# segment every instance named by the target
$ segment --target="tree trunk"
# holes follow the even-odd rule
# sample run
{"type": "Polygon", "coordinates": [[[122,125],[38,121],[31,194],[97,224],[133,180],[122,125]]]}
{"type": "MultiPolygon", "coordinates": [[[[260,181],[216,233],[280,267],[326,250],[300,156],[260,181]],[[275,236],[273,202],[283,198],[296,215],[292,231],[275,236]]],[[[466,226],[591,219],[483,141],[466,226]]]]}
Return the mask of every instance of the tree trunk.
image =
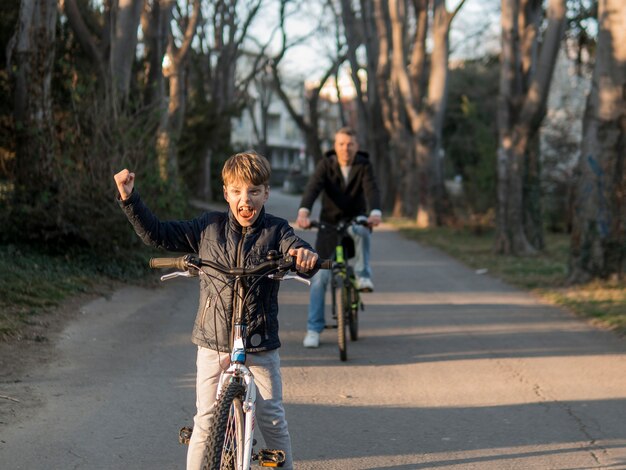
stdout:
{"type": "Polygon", "coordinates": [[[413,55],[407,71],[405,50],[409,49],[406,44],[406,14],[404,1],[398,0],[389,0],[389,7],[392,43],[391,60],[391,78],[393,86],[398,90],[402,108],[406,115],[412,134],[414,163],[408,166],[414,171],[410,176],[412,182],[405,193],[406,198],[402,205],[405,216],[415,217],[419,226],[426,227],[441,224],[443,217],[445,190],[444,191],[442,162],[440,158],[440,143],[446,104],[449,48],[449,32],[452,20],[464,4],[464,0],[460,2],[452,13],[446,9],[445,0],[432,0],[433,22],[432,34],[433,46],[429,71],[425,67],[427,28],[426,14],[428,2],[421,0],[413,1],[417,27],[412,47],[413,55]],[[427,83],[428,95],[423,99],[423,83],[427,83]]]}
{"type": "Polygon", "coordinates": [[[137,43],[137,31],[139,26],[143,4],[143,0],[117,0],[117,8],[112,10],[110,49],[110,75],[112,79],[113,102],[120,109],[124,108],[128,100],[132,71],[137,43]]]}
{"type": "Polygon", "coordinates": [[[170,33],[167,54],[167,63],[169,67],[163,67],[163,74],[169,81],[169,96],[167,112],[159,128],[157,142],[157,148],[159,171],[161,180],[169,182],[176,189],[179,185],[179,170],[177,145],[182,129],[185,112],[185,86],[186,82],[185,77],[187,55],[196,31],[196,26],[199,20],[200,12],[200,0],[194,0],[194,6],[191,16],[187,19],[181,47],[175,45],[173,37],[170,33]]]}
{"type": "MultiPolygon", "coordinates": [[[[78,7],[76,0],[59,0],[74,34],[81,45],[90,57],[95,66],[102,81],[101,85],[104,92],[105,103],[114,121],[124,108],[128,98],[137,43],[137,34],[144,0],[118,0],[111,2],[104,2],[103,21],[104,25],[100,31],[92,32],[85,21],[78,7]]],[[[97,23],[91,20],[90,25],[97,23]]]]}
{"type": "MultiPolygon", "coordinates": [[[[530,232],[541,231],[541,217],[523,218],[529,201],[524,199],[524,169],[539,168],[528,160],[531,155],[531,146],[536,140],[540,125],[545,115],[546,103],[557,55],[565,26],[565,0],[550,0],[547,13],[548,24],[541,42],[541,50],[537,54],[542,3],[525,0],[502,0],[501,26],[502,30],[502,47],[500,73],[500,92],[498,102],[498,119],[499,141],[497,161],[498,191],[495,251],[499,253],[524,255],[536,252],[526,235],[525,225],[539,220],[530,232]]],[[[526,181],[537,185],[540,177],[535,174],[533,179],[526,181]]],[[[533,240],[542,240],[542,236],[533,235],[533,240]]],[[[535,190],[529,190],[526,194],[532,194],[535,190]]]]}
{"type": "Polygon", "coordinates": [[[599,30],[596,53],[596,59],[591,88],[583,121],[582,149],[577,171],[570,259],[570,282],[584,282],[594,278],[622,277],[626,266],[626,173],[625,169],[626,149],[626,4],[621,0],[599,0],[598,15],[599,30]]]}
{"type": "Polygon", "coordinates": [[[524,211],[523,215],[524,231],[528,241],[535,248],[541,250],[545,248],[543,225],[543,219],[541,185],[540,177],[541,173],[540,145],[539,140],[539,134],[537,133],[528,148],[523,175],[523,189],[522,196],[524,201],[524,211]]]}
{"type": "Polygon", "coordinates": [[[147,1],[142,17],[142,29],[144,38],[145,50],[145,54],[144,58],[147,70],[146,77],[146,88],[144,100],[148,105],[162,108],[161,112],[165,112],[165,82],[162,69],[163,59],[166,53],[168,38],[171,29],[170,24],[173,4],[173,0],[153,0],[149,8],[147,1]]]}
{"type": "Polygon", "coordinates": [[[51,81],[54,61],[54,50],[57,16],[56,0],[22,0],[17,28],[15,35],[15,101],[14,112],[17,134],[16,177],[16,197],[26,204],[33,203],[41,193],[49,190],[53,183],[52,165],[54,154],[54,144],[55,140],[52,113],[51,81]]]}

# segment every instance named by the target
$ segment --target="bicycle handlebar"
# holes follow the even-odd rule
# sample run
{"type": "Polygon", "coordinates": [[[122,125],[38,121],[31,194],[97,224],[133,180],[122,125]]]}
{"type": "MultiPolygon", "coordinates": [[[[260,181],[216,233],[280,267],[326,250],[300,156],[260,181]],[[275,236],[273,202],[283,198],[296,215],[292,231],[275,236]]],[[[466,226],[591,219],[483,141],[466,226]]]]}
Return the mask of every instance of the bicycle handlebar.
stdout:
{"type": "MultiPolygon", "coordinates": [[[[174,268],[183,271],[187,271],[190,269],[199,269],[204,266],[212,268],[223,274],[231,276],[246,276],[266,273],[272,270],[287,271],[291,270],[295,272],[295,258],[289,255],[276,259],[270,259],[252,268],[234,267],[227,267],[210,260],[203,260],[195,255],[188,254],[181,257],[171,258],[154,258],[150,259],[150,268],[174,268]]],[[[328,259],[318,259],[314,269],[332,269],[333,260],[328,259]]]]}
{"type": "Polygon", "coordinates": [[[326,222],[314,220],[310,221],[310,228],[316,228],[320,229],[327,228],[334,229],[340,232],[346,228],[352,225],[361,225],[370,228],[367,216],[362,215],[354,218],[348,221],[342,221],[335,225],[326,222]]]}

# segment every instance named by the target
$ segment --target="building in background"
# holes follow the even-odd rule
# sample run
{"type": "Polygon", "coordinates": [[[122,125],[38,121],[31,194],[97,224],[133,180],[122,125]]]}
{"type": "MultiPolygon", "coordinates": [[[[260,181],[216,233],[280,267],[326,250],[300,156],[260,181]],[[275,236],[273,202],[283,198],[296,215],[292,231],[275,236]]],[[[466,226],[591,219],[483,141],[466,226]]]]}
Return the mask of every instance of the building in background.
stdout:
{"type": "MultiPolygon", "coordinates": [[[[231,142],[235,150],[253,149],[267,157],[272,167],[272,186],[282,186],[288,192],[299,192],[315,167],[314,157],[305,153],[305,137],[284,104],[274,90],[269,72],[260,72],[251,80],[247,89],[246,104],[240,116],[232,119],[231,142]]],[[[342,108],[338,102],[335,81],[329,81],[320,94],[318,105],[319,124],[318,129],[323,151],[331,149],[336,130],[345,125],[341,115],[344,110],[349,110],[354,99],[354,93],[349,93],[350,84],[346,84],[341,96],[342,108]]],[[[292,106],[297,113],[308,116],[308,105],[307,94],[319,84],[312,82],[303,82],[297,79],[284,80],[288,85],[286,90],[292,106]]]]}

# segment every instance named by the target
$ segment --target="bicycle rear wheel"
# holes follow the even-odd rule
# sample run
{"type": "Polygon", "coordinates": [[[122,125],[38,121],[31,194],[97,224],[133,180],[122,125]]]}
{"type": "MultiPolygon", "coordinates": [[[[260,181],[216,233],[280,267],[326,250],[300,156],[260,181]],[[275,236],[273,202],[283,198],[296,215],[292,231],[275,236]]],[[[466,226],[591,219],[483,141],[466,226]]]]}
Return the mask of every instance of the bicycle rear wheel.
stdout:
{"type": "Polygon", "coordinates": [[[244,415],[242,404],[245,394],[245,387],[241,384],[232,381],[222,392],[215,406],[213,420],[206,447],[203,470],[233,470],[237,468],[237,462],[243,461],[244,445],[244,415]]]}
{"type": "Polygon", "coordinates": [[[347,361],[346,322],[346,314],[345,316],[347,301],[346,295],[347,291],[342,278],[340,281],[335,284],[335,288],[333,290],[333,308],[336,310],[332,313],[336,316],[337,323],[338,343],[340,361],[347,361]]]}

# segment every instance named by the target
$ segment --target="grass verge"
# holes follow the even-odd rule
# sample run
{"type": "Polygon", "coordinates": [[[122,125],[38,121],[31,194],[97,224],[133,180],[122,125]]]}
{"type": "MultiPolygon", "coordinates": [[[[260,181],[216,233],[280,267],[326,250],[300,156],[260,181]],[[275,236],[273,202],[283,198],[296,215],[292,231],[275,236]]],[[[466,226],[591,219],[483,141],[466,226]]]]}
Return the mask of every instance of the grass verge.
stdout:
{"type": "Polygon", "coordinates": [[[393,222],[405,236],[424,244],[438,248],[475,269],[485,269],[493,276],[499,278],[512,285],[531,291],[550,303],[565,307],[579,315],[617,332],[621,336],[626,336],[626,281],[607,281],[597,280],[583,285],[567,286],[566,282],[569,247],[569,236],[562,234],[547,234],[545,251],[532,257],[501,256],[493,253],[493,233],[477,235],[466,229],[437,228],[433,229],[418,229],[403,222],[393,222]]]}
{"type": "Polygon", "coordinates": [[[24,330],[37,322],[40,315],[58,306],[68,298],[81,294],[103,294],[109,291],[119,282],[130,281],[136,283],[151,279],[148,275],[148,260],[151,250],[144,250],[140,253],[127,254],[119,253],[114,257],[94,256],[92,252],[78,251],[72,253],[54,254],[29,246],[8,245],[0,245],[0,332],[0,340],[11,338],[20,338],[24,330]]]}

